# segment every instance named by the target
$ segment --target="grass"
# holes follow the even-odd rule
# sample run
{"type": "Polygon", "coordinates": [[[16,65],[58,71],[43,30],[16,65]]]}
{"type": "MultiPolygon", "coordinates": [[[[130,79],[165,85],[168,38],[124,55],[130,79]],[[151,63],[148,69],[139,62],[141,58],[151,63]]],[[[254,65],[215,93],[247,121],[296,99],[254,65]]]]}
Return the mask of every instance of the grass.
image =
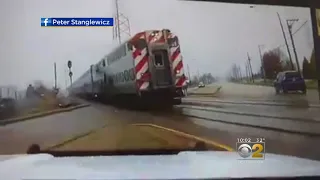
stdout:
{"type": "Polygon", "coordinates": [[[54,148],[56,150],[105,150],[144,149],[155,149],[178,148],[189,148],[195,144],[195,140],[191,140],[187,138],[181,137],[168,131],[156,128],[149,126],[141,126],[126,125],[122,126],[108,126],[104,128],[100,129],[93,133],[86,136],[67,143],[61,146],[54,148]]]}
{"type": "Polygon", "coordinates": [[[19,112],[19,116],[24,115],[31,115],[37,113],[59,109],[58,103],[57,99],[56,99],[52,97],[45,97],[38,105],[37,107],[34,107],[30,109],[28,109],[20,113],[19,112]]]}

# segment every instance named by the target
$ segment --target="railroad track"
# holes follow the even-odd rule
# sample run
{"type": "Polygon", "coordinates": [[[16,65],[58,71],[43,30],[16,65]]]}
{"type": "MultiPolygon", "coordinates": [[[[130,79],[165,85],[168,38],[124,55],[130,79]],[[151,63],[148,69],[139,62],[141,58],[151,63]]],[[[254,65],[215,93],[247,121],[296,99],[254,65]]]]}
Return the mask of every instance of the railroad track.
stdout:
{"type": "Polygon", "coordinates": [[[316,108],[320,108],[320,104],[310,104],[306,101],[302,100],[289,101],[279,100],[281,101],[263,100],[247,100],[245,101],[241,100],[231,101],[233,100],[217,99],[210,99],[210,100],[202,98],[202,99],[193,98],[187,97],[189,98],[184,98],[183,101],[184,104],[188,104],[190,105],[195,103],[195,102],[199,104],[200,103],[204,106],[209,106],[213,104],[214,103],[228,104],[243,105],[258,105],[271,106],[290,107],[301,107],[316,108]]]}
{"type": "Polygon", "coordinates": [[[267,116],[265,115],[251,113],[245,112],[239,112],[206,107],[182,105],[176,107],[181,113],[181,115],[192,118],[194,118],[211,122],[218,122],[227,124],[231,124],[241,126],[250,127],[281,132],[306,136],[316,137],[320,137],[320,121],[312,119],[293,117],[279,117],[272,115],[267,116]]]}

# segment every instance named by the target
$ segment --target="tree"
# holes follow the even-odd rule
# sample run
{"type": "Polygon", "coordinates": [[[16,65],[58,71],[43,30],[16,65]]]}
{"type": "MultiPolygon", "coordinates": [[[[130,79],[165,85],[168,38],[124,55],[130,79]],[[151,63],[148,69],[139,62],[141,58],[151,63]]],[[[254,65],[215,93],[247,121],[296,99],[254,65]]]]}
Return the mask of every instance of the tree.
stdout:
{"type": "MultiPolygon", "coordinates": [[[[287,71],[292,70],[292,65],[289,59],[284,59],[286,60],[282,60],[281,63],[282,69],[283,71],[287,71]]],[[[293,65],[293,69],[296,69],[296,67],[297,66],[293,65]]]]}
{"type": "Polygon", "coordinates": [[[316,67],[315,52],[313,48],[313,50],[310,58],[309,69],[310,79],[316,79],[317,75],[316,71],[316,67]]]}
{"type": "Polygon", "coordinates": [[[199,81],[199,78],[197,76],[193,76],[191,79],[191,83],[190,86],[194,86],[198,85],[199,81]]]}
{"type": "Polygon", "coordinates": [[[277,73],[283,70],[281,62],[282,53],[280,49],[278,48],[267,52],[263,54],[263,62],[266,78],[270,79],[274,79],[275,78],[277,73]]]}
{"type": "Polygon", "coordinates": [[[306,57],[304,57],[302,69],[303,77],[306,79],[310,79],[311,78],[310,73],[310,64],[308,60],[307,61],[306,57]]]}
{"type": "Polygon", "coordinates": [[[206,84],[210,84],[214,82],[215,82],[215,78],[213,77],[211,73],[203,73],[205,74],[201,75],[199,79],[200,79],[200,81],[204,82],[206,84]]]}

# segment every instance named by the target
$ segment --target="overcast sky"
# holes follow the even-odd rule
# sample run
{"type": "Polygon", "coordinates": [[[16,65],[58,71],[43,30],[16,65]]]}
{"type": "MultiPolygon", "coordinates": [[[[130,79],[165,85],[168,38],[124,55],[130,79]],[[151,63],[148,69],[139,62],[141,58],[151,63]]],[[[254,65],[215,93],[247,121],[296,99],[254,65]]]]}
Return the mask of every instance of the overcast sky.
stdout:
{"type": "MultiPolygon", "coordinates": [[[[225,75],[230,69],[232,64],[236,63],[244,67],[248,51],[251,57],[253,69],[257,71],[260,64],[258,45],[265,44],[263,51],[282,45],[284,41],[278,18],[276,13],[279,12],[285,26],[285,19],[299,18],[299,22],[295,23],[293,32],[305,22],[308,21],[294,37],[300,62],[304,56],[309,57],[313,46],[310,15],[309,8],[295,8],[268,6],[258,6],[251,8],[247,5],[200,2],[187,2],[172,0],[119,0],[120,11],[130,18],[131,34],[147,29],[168,28],[179,36],[185,65],[189,65],[191,74],[195,74],[198,70],[202,72],[210,72],[214,75],[219,76],[225,75]]],[[[112,28],[40,28],[40,17],[111,17],[114,13],[114,0],[27,0],[1,0],[0,5],[0,19],[3,23],[1,28],[0,55],[0,85],[15,85],[22,88],[35,80],[41,80],[51,87],[54,83],[53,63],[57,62],[58,84],[65,88],[67,75],[65,72],[67,59],[73,61],[74,78],[77,78],[93,64],[97,62],[108,53],[115,43],[112,39],[112,28]]],[[[281,46],[284,51],[285,46],[281,46]]]]}

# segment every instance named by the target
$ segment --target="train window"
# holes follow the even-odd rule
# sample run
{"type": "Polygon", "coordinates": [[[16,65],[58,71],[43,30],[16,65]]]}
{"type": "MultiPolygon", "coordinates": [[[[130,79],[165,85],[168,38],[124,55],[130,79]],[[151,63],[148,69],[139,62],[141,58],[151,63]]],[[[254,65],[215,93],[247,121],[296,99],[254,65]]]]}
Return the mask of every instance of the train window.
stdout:
{"type": "Polygon", "coordinates": [[[146,48],[147,46],[147,44],[145,40],[143,39],[138,39],[140,40],[136,40],[133,44],[135,47],[136,48],[141,50],[142,49],[146,48]]]}
{"type": "Polygon", "coordinates": [[[173,37],[175,38],[169,38],[168,41],[169,47],[175,47],[179,46],[179,42],[177,37],[173,37]]]}
{"type": "Polygon", "coordinates": [[[96,72],[99,73],[100,71],[100,70],[99,66],[96,66],[96,72]]]}
{"type": "Polygon", "coordinates": [[[127,43],[127,47],[128,51],[132,51],[133,49],[133,45],[131,43],[127,43]]]}
{"type": "Polygon", "coordinates": [[[123,56],[126,56],[126,48],[125,43],[122,47],[123,56]]]}
{"type": "Polygon", "coordinates": [[[105,59],[103,59],[102,62],[102,66],[105,67],[106,65],[105,59]]]}

